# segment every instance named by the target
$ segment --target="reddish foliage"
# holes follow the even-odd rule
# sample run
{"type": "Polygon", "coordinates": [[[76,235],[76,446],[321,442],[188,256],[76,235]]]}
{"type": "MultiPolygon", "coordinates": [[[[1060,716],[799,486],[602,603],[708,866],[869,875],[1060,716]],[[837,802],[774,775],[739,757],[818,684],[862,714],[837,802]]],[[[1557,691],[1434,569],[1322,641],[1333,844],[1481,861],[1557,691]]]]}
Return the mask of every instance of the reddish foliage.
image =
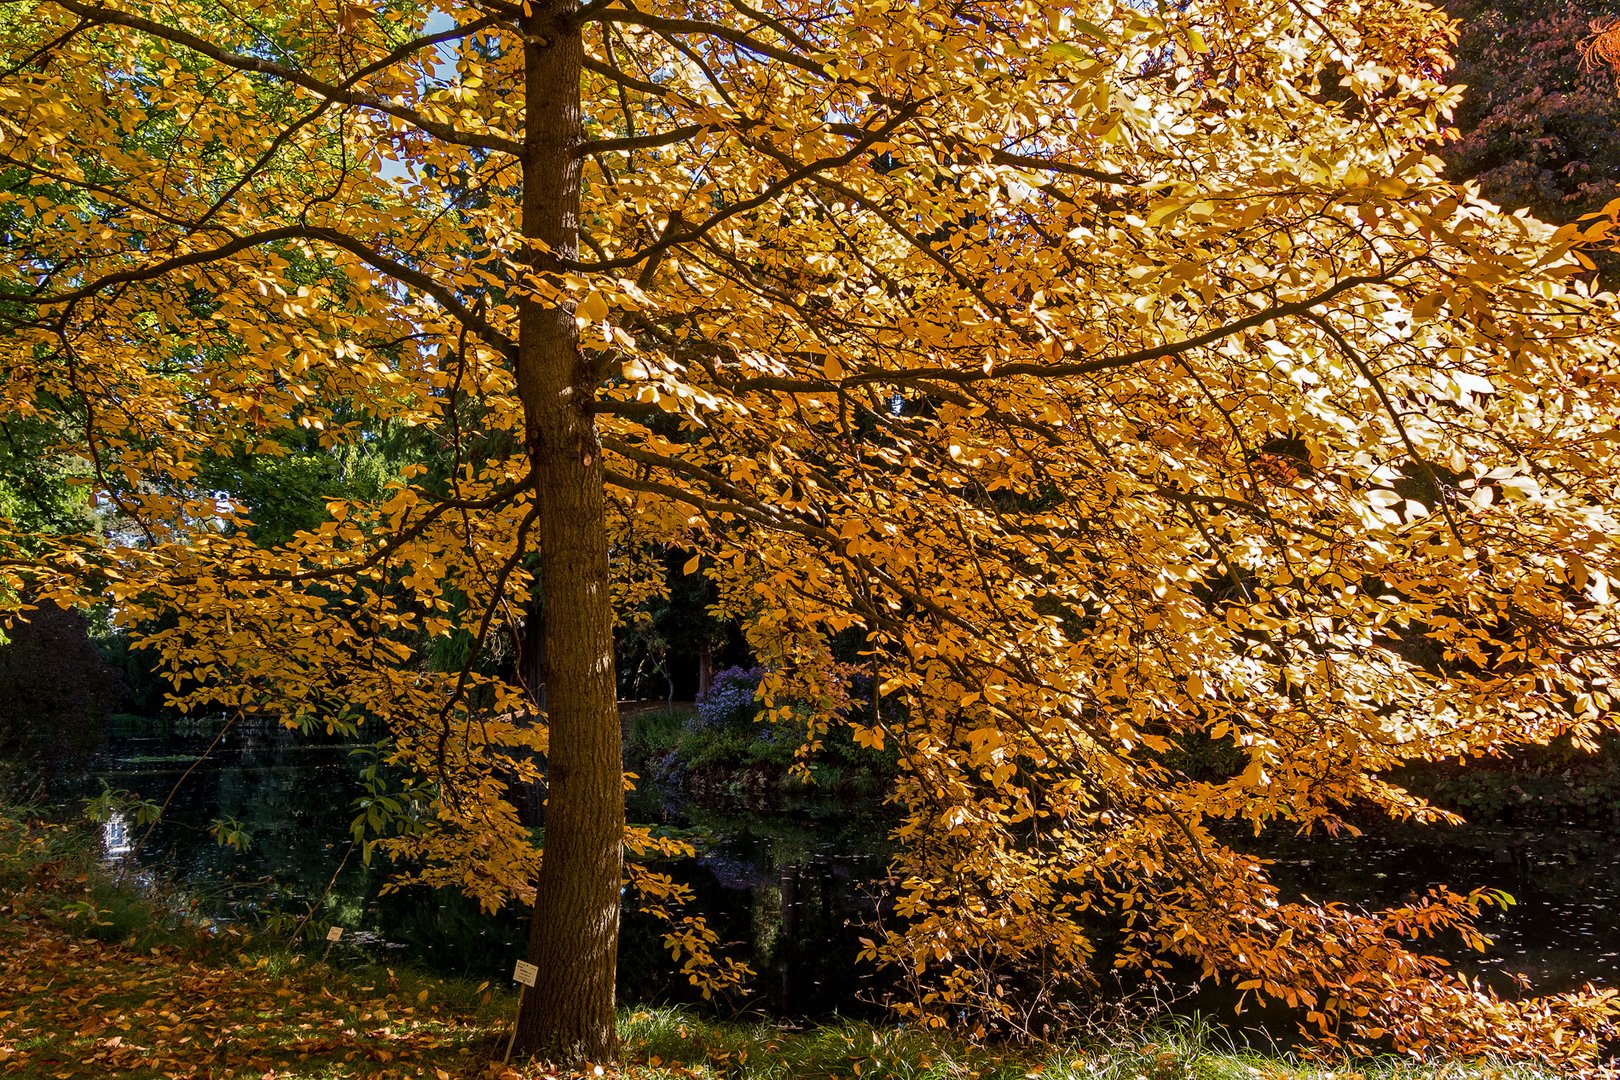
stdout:
{"type": "MultiPolygon", "coordinates": [[[[1620,98],[1607,65],[1583,62],[1582,43],[1591,40],[1595,5],[1562,0],[1533,0],[1528,4],[1498,0],[1448,0],[1445,10],[1462,23],[1452,80],[1470,88],[1454,119],[1459,138],[1442,149],[1453,179],[1478,181],[1484,195],[1510,209],[1526,208],[1544,219],[1562,223],[1599,209],[1615,196],[1620,177],[1620,98]]],[[[1588,44],[1587,59],[1620,55],[1620,36],[1611,24],[1606,35],[1588,44]]]]}

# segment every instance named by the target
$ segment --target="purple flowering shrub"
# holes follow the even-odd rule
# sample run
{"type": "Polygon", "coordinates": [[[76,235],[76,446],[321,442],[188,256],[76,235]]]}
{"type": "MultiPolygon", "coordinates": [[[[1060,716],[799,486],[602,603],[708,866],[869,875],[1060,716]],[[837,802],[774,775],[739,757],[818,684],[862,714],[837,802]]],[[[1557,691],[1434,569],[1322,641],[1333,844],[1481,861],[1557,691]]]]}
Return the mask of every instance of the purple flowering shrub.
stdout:
{"type": "Polygon", "coordinates": [[[761,667],[745,668],[731,667],[716,673],[709,692],[699,698],[694,726],[700,729],[718,729],[746,725],[754,719],[760,709],[755,694],[764,673],[761,667]]]}

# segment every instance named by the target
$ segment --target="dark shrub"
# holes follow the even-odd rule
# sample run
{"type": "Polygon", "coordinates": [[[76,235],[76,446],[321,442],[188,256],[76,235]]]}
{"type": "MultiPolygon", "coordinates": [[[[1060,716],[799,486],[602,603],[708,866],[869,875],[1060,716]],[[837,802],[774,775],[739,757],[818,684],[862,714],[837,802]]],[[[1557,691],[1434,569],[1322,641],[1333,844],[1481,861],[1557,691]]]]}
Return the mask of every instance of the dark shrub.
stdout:
{"type": "Polygon", "coordinates": [[[16,622],[5,631],[10,640],[0,647],[0,757],[44,771],[71,767],[97,750],[105,734],[108,715],[120,705],[123,683],[103,659],[91,637],[85,616],[47,604],[29,614],[27,622],[16,622]]]}

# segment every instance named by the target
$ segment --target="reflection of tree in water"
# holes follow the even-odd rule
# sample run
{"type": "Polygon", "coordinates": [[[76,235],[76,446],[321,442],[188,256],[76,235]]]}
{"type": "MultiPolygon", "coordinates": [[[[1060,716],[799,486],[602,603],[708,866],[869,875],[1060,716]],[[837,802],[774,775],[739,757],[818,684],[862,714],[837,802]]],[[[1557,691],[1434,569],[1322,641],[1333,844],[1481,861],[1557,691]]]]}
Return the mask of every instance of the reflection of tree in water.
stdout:
{"type": "MultiPolygon", "coordinates": [[[[699,840],[700,860],[659,867],[694,887],[693,911],[704,915],[733,955],[750,963],[759,975],[730,1008],[753,1008],[794,1016],[861,1011],[859,997],[881,997],[877,976],[855,961],[863,921],[872,913],[866,885],[885,873],[888,824],[872,805],[852,806],[808,792],[792,807],[769,813],[695,805],[650,786],[632,795],[632,819],[677,823],[699,840]]],[[[1307,839],[1269,841],[1261,853],[1277,859],[1278,883],[1317,898],[1372,905],[1398,902],[1440,880],[1471,880],[1512,892],[1521,903],[1485,919],[1499,946],[1486,956],[1456,956],[1506,989],[1510,973],[1526,972],[1544,988],[1603,976],[1620,958],[1620,930],[1605,913],[1620,903],[1620,866],[1612,833],[1595,830],[1469,830],[1437,834],[1371,836],[1325,843],[1307,839]]],[[[251,919],[278,909],[298,916],[324,889],[348,844],[353,799],[363,793],[349,746],[312,743],[274,732],[235,735],[185,783],[141,859],[150,869],[177,874],[213,914],[251,919]],[[238,819],[253,838],[246,853],[218,847],[206,832],[209,821],[224,814],[238,819]]],[[[316,920],[378,935],[404,958],[446,974],[502,978],[520,952],[525,912],[514,908],[490,917],[459,895],[414,888],[379,896],[390,867],[365,867],[351,858],[316,920]]],[[[630,1001],[694,1001],[697,994],[669,969],[661,922],[627,909],[620,955],[621,998],[630,1001]]],[[[119,771],[112,783],[161,802],[185,767],[174,759],[207,745],[206,737],[135,740],[122,750],[151,764],[119,771]]],[[[1192,1003],[1221,1008],[1210,996],[1192,1003]]]]}
{"type": "MultiPolygon", "coordinates": [[[[854,995],[872,987],[872,973],[856,964],[862,922],[870,907],[863,884],[883,874],[889,824],[871,805],[855,810],[812,789],[779,814],[696,806],[650,787],[633,797],[633,818],[678,823],[703,838],[701,859],[659,867],[694,887],[693,912],[704,915],[733,955],[752,964],[759,975],[739,1000],[727,1004],[791,1015],[860,1011],[854,995]]],[[[357,776],[366,762],[350,759],[351,746],[311,743],[290,732],[232,732],[212,758],[188,777],[141,860],[148,867],[177,874],[214,915],[255,920],[279,911],[299,917],[323,891],[350,844],[351,803],[365,791],[357,776]],[[252,839],[245,852],[222,848],[207,833],[210,820],[234,817],[252,839]]],[[[409,888],[381,895],[390,866],[366,868],[356,856],[344,867],[315,921],[342,924],[351,935],[366,931],[414,962],[447,974],[504,977],[521,950],[526,912],[515,908],[490,916],[454,892],[409,888]]],[[[669,968],[662,923],[635,910],[626,910],[620,957],[620,994],[625,1001],[697,1001],[697,993],[669,968]]],[[[175,760],[208,745],[205,736],[131,740],[125,755],[151,764],[119,772],[116,785],[161,802],[185,768],[175,760]]]]}
{"type": "Polygon", "coordinates": [[[1437,950],[1469,973],[1477,973],[1502,992],[1514,992],[1513,974],[1526,975],[1540,994],[1576,987],[1589,980],[1609,982],[1620,954],[1620,930],[1610,914],[1620,902],[1620,860],[1616,860],[1616,836],[1595,830],[1558,830],[1461,828],[1445,832],[1397,830],[1357,837],[1276,839],[1265,845],[1265,854],[1276,859],[1275,879],[1283,889],[1370,907],[1402,903],[1438,884],[1460,880],[1509,893],[1518,902],[1504,909],[1491,908],[1480,918],[1480,928],[1496,940],[1489,952],[1478,954],[1453,941],[1438,941],[1437,950]]]}
{"type": "MultiPolygon", "coordinates": [[[[874,805],[854,808],[810,791],[790,809],[772,814],[685,803],[658,805],[667,817],[688,828],[701,853],[698,860],[658,866],[693,888],[692,910],[704,916],[726,945],[725,954],[747,962],[757,972],[754,981],[728,1006],[789,1016],[856,1015],[880,992],[877,974],[856,962],[860,937],[873,905],[867,886],[883,874],[889,851],[889,823],[874,805]]],[[[628,907],[624,915],[619,968],[620,995],[627,1000],[697,1003],[698,993],[669,971],[667,951],[661,945],[662,923],[628,907]]]]}
{"type": "MultiPolygon", "coordinates": [[[[257,918],[280,910],[301,916],[309,902],[322,894],[349,845],[350,804],[359,791],[356,770],[347,759],[348,747],[305,743],[289,733],[232,733],[181,783],[187,767],[169,762],[202,752],[210,740],[194,737],[129,740],[141,752],[112,774],[109,781],[153,802],[169,801],[168,811],[139,855],[146,866],[175,876],[216,915],[232,918],[257,918]],[[222,818],[235,819],[249,840],[245,851],[221,846],[209,832],[210,823],[222,818]],[[163,768],[140,767],[141,759],[163,760],[163,768]]],[[[371,885],[355,863],[335,884],[332,896],[346,910],[358,914],[371,885]]]]}
{"type": "Polygon", "coordinates": [[[245,822],[270,871],[307,887],[323,886],[349,845],[353,800],[362,793],[355,769],[347,760],[345,748],[299,746],[287,738],[268,739],[253,735],[243,749],[240,768],[222,770],[217,812],[245,822]],[[308,755],[317,761],[312,767],[300,767],[297,757],[308,755]]]}

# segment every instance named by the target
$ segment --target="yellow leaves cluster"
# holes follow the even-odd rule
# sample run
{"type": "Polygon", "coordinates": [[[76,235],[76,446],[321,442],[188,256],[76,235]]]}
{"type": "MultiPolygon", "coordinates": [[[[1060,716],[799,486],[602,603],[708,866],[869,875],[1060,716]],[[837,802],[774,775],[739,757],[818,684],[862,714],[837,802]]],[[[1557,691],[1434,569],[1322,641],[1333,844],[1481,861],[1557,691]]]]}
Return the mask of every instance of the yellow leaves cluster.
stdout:
{"type": "MultiPolygon", "coordinates": [[[[716,576],[779,667],[772,684],[824,700],[832,689],[823,635],[858,612],[874,667],[883,666],[876,722],[849,721],[863,743],[899,732],[911,876],[899,910],[910,923],[871,953],[930,969],[964,965],[917,1000],[948,1011],[1013,985],[1011,956],[1035,957],[1048,941],[1071,959],[1086,938],[1061,901],[1142,910],[1146,895],[1123,882],[1157,881],[1150,891],[1170,911],[1194,902],[1198,880],[1263,891],[1264,873],[1215,858],[1207,819],[1238,818],[1255,827],[1336,827],[1343,807],[1369,801],[1402,816],[1433,811],[1377,778],[1395,762],[1568,730],[1568,717],[1538,704],[1532,682],[1491,669],[1499,659],[1535,664],[1539,677],[1571,689],[1592,675],[1531,632],[1505,632],[1500,612],[1535,608],[1586,640],[1600,640],[1609,615],[1570,608],[1552,583],[1582,546],[1613,560],[1612,531],[1589,517],[1608,497],[1595,461],[1575,461],[1583,420],[1551,424],[1538,402],[1561,397],[1576,356],[1590,357],[1608,332],[1548,230],[1497,216],[1441,184],[1433,163],[1415,151],[1446,93],[1431,80],[1443,27],[1391,4],[1378,24],[1314,26],[1260,5],[1234,12],[1218,32],[1113,12],[976,54],[971,31],[950,55],[973,58],[974,93],[940,92],[960,72],[948,59],[904,87],[936,109],[884,142],[883,170],[845,169],[768,226],[792,241],[720,232],[705,253],[671,254],[657,300],[671,324],[696,323],[709,350],[684,376],[734,404],[695,418],[706,430],[674,444],[643,436],[632,422],[610,426],[640,468],[661,459],[673,504],[696,510],[714,546],[710,566],[758,568],[716,576]],[[1128,41],[1181,44],[1164,89],[1126,92],[1108,84],[1128,41]],[[1298,95],[1330,56],[1367,97],[1362,113],[1321,107],[1298,95]],[[1238,759],[1210,779],[1189,778],[1176,759],[1201,741],[1231,742],[1238,759]],[[1522,439],[1560,462],[1557,506],[1542,504],[1545,473],[1522,467],[1511,441],[1522,439]],[[1009,78],[1023,64],[1055,76],[1067,101],[1009,78]],[[1003,984],[969,977],[976,954],[1010,965],[1003,984]],[[1136,179],[1108,188],[1041,163],[1136,179]],[[1115,367],[1083,362],[1191,343],[1115,367]],[[1007,914],[1026,902],[1053,914],[1024,923],[1007,914]],[[1227,65],[1221,78],[1193,77],[1192,64],[1227,65]],[[1548,367],[1525,383],[1525,348],[1548,367]]],[[[858,49],[881,82],[913,23],[852,12],[858,49]]],[[[756,176],[762,162],[738,162],[733,177],[756,176]]],[[[1172,951],[1212,929],[1157,943],[1172,951]]],[[[854,80],[858,64],[842,62],[834,74],[854,80]]]]}

